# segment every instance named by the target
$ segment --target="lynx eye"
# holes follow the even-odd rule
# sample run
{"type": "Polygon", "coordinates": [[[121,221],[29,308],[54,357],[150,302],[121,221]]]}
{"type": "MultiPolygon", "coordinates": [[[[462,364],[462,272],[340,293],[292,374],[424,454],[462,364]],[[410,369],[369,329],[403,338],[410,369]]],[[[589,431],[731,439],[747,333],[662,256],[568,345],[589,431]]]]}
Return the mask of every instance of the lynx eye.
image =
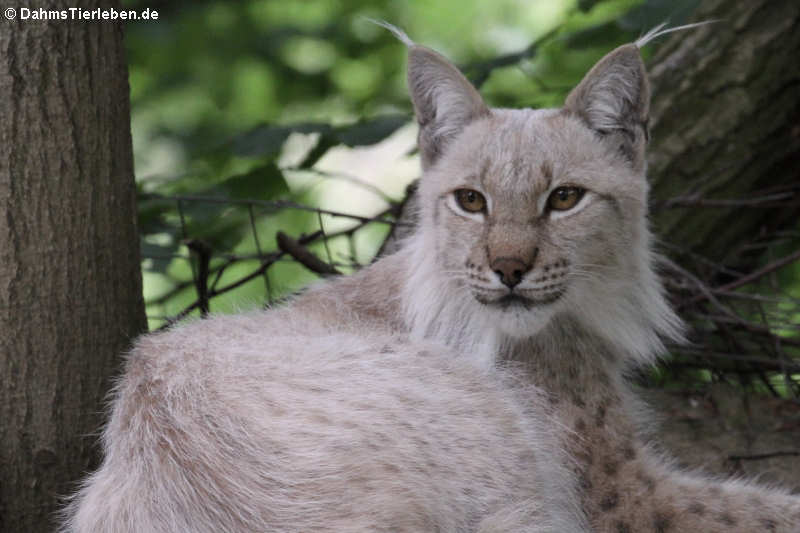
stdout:
{"type": "Polygon", "coordinates": [[[548,207],[553,210],[562,211],[568,210],[574,207],[584,195],[585,191],[584,189],[577,187],[566,186],[568,187],[559,187],[552,191],[547,201],[548,207]]]}
{"type": "Polygon", "coordinates": [[[454,192],[456,201],[461,208],[470,213],[486,212],[486,199],[480,192],[470,189],[459,189],[454,192]]]}

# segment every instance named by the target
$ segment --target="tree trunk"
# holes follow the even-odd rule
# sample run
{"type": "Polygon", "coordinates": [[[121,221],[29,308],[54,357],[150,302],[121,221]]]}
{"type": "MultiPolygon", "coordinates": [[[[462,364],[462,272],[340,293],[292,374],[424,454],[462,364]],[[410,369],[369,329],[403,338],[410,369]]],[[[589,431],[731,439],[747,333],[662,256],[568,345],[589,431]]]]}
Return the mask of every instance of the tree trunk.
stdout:
{"type": "Polygon", "coordinates": [[[800,52],[800,4],[794,0],[715,0],[703,2],[693,19],[718,21],[705,27],[679,32],[661,46],[648,65],[654,93],[651,111],[652,139],[649,149],[649,177],[651,181],[655,229],[661,239],[719,262],[748,269],[765,249],[749,246],[755,241],[765,242],[779,229],[796,229],[800,213],[800,76],[797,63],[800,52]]]}
{"type": "MultiPolygon", "coordinates": [[[[69,494],[75,481],[96,463],[97,448],[94,436],[102,422],[102,400],[118,367],[119,355],[146,326],[142,296],[130,130],[129,95],[122,25],[110,22],[26,21],[0,21],[0,230],[0,530],[18,533],[51,531],[59,497],[69,494]]],[[[44,9],[64,9],[75,4],[51,2],[44,9]]],[[[96,8],[101,2],[82,2],[83,8],[96,8]]]]}

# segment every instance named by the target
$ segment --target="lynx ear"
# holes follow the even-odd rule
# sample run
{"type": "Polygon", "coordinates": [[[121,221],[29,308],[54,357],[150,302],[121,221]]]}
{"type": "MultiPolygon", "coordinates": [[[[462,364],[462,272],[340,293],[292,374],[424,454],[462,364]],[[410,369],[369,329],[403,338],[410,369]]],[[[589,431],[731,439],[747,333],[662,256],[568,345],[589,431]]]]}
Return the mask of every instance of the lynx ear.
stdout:
{"type": "Polygon", "coordinates": [[[414,45],[409,47],[408,76],[408,84],[417,119],[420,127],[418,143],[422,158],[423,168],[427,168],[441,155],[448,143],[469,123],[482,116],[488,116],[490,112],[477,91],[456,67],[435,51],[418,45],[414,45]]]}
{"type": "Polygon", "coordinates": [[[644,150],[648,137],[647,127],[650,93],[644,65],[641,59],[638,47],[634,44],[628,44],[615,49],[600,60],[588,73],[581,82],[567,97],[565,108],[579,117],[592,129],[612,143],[630,160],[634,168],[638,171],[644,170],[644,150]]]}

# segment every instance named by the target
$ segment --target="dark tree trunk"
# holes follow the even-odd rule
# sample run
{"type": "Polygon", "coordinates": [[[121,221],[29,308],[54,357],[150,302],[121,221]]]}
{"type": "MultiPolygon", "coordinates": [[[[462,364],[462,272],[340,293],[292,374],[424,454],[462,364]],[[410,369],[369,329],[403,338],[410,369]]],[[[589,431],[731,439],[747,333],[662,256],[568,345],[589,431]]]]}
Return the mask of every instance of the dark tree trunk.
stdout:
{"type": "MultiPolygon", "coordinates": [[[[18,533],[51,531],[59,497],[70,492],[75,481],[96,462],[97,448],[94,436],[102,422],[102,401],[123,352],[134,336],[146,328],[141,286],[130,131],[129,94],[122,25],[113,22],[27,21],[0,21],[0,265],[0,530],[18,533]]],[[[63,9],[75,4],[51,2],[44,9],[63,9]]],[[[102,2],[81,2],[89,10],[102,2]]]]}
{"type": "Polygon", "coordinates": [[[777,230],[796,229],[800,213],[800,105],[800,4],[794,0],[716,0],[703,2],[693,19],[718,21],[707,26],[677,33],[662,46],[648,64],[654,93],[651,112],[652,138],[649,150],[649,177],[653,185],[652,196],[655,228],[661,239],[719,262],[748,269],[765,249],[751,246],[752,242],[767,242],[777,230]]]}

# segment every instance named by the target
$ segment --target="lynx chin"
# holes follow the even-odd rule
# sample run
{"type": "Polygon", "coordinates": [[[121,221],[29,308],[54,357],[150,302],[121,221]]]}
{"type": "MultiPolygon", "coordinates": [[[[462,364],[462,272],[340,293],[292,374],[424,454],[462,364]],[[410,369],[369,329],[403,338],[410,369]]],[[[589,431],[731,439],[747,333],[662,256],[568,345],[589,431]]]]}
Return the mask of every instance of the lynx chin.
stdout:
{"type": "Polygon", "coordinates": [[[650,89],[638,48],[657,32],[610,52],[589,71],[560,109],[490,109],[461,73],[443,57],[391,28],[408,47],[408,84],[418,123],[423,174],[418,194],[419,228],[394,252],[351,276],[320,283],[275,309],[199,320],[141,338],[130,353],[113,392],[110,417],[101,437],[105,457],[99,469],[87,478],[64,510],[62,531],[78,533],[216,532],[675,532],[800,532],[800,499],[784,491],[680,471],[646,445],[639,430],[647,417],[622,376],[633,367],[652,364],[667,340],[680,341],[683,327],[665,299],[656,273],[647,216],[646,146],[650,89]]]}

